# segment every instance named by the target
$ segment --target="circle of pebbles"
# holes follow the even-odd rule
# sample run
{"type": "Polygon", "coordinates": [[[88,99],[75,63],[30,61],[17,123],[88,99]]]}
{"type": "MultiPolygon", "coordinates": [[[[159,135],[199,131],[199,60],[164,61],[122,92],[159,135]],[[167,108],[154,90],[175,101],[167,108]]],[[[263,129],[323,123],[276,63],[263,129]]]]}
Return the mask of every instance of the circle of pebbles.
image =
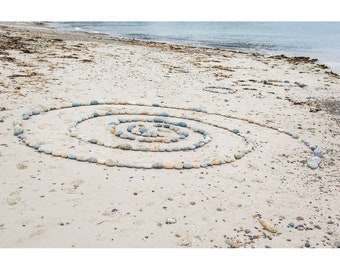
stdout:
{"type": "MultiPolygon", "coordinates": [[[[120,143],[112,144],[108,142],[104,142],[92,137],[87,137],[77,133],[75,129],[78,124],[95,117],[104,117],[113,115],[112,111],[108,111],[101,115],[95,112],[85,117],[79,117],[76,121],[74,126],[69,130],[72,137],[76,137],[80,140],[106,147],[127,150],[140,151],[163,152],[181,151],[194,150],[205,145],[212,140],[212,136],[205,130],[197,126],[192,126],[183,121],[175,121],[167,118],[172,116],[165,112],[160,113],[158,117],[142,117],[136,116],[132,117],[120,117],[116,118],[108,124],[108,128],[111,134],[113,134],[121,139],[140,142],[165,144],[167,145],[189,137],[189,133],[183,129],[189,129],[203,136],[203,138],[197,142],[186,145],[180,147],[176,146],[172,147],[161,146],[157,144],[153,144],[150,146],[132,145],[128,143],[120,143]],[[154,129],[149,130],[146,125],[146,123],[152,123],[155,128],[172,130],[178,135],[170,137],[166,135],[158,130],[154,129]],[[126,123],[132,123],[126,129],[131,135],[125,133],[117,129],[120,125],[126,123]]],[[[116,114],[127,115],[130,113],[125,111],[121,112],[115,110],[116,114]]]]}
{"type": "MultiPolygon", "coordinates": [[[[171,117],[180,118],[205,124],[228,131],[242,138],[247,144],[245,148],[239,150],[230,157],[224,156],[211,159],[201,163],[187,161],[169,162],[157,162],[150,164],[139,164],[123,163],[109,159],[102,159],[92,156],[87,157],[83,156],[78,156],[72,153],[60,152],[47,148],[40,144],[32,141],[26,137],[22,120],[12,122],[14,129],[13,134],[19,138],[25,145],[34,149],[38,152],[58,157],[103,165],[111,167],[115,166],[120,167],[151,169],[182,169],[203,168],[233,162],[242,158],[249,153],[255,148],[255,142],[246,135],[241,133],[238,129],[233,129],[220,125],[215,122],[209,122],[196,117],[170,115],[168,112],[156,113],[150,113],[154,117],[144,118],[151,115],[145,110],[137,116],[131,116],[139,113],[112,109],[106,112],[96,113],[96,112],[86,117],[79,117],[70,125],[69,130],[71,136],[101,146],[112,147],[112,145],[105,144],[95,138],[87,139],[82,136],[75,133],[77,125],[82,122],[91,118],[118,115],[125,115],[125,117],[115,120],[118,125],[124,122],[144,122],[141,118],[153,124],[157,123],[168,128],[172,127],[175,129],[181,127],[189,128],[193,131],[203,135],[203,139],[197,143],[190,146],[178,149],[172,149],[172,151],[185,151],[194,150],[204,145],[212,140],[211,135],[206,131],[200,128],[192,126],[183,121],[177,122],[167,119],[171,117]]],[[[199,107],[179,107],[156,104],[149,104],[130,102],[100,102],[93,100],[88,103],[73,103],[69,105],[58,107],[53,107],[42,110],[34,110],[23,113],[21,119],[26,121],[38,115],[46,113],[50,111],[68,109],[84,106],[109,105],[111,106],[120,105],[127,105],[145,107],[153,107],[165,109],[171,109],[183,111],[190,111],[203,113],[207,115],[218,116],[244,121],[247,123],[274,130],[278,132],[289,136],[294,139],[299,139],[298,135],[280,128],[254,121],[250,119],[235,116],[226,114],[214,113],[210,113],[199,107]]],[[[323,155],[322,151],[319,147],[311,145],[308,141],[302,138],[301,142],[312,150],[315,155],[306,163],[310,168],[315,169],[319,166],[323,155]]],[[[157,149],[147,148],[133,148],[130,144],[124,143],[114,147],[123,150],[129,150],[159,152],[165,151],[166,148],[158,147],[157,149]]],[[[117,133],[111,131],[117,127],[114,123],[110,125],[111,133],[117,133]]],[[[127,128],[128,132],[132,132],[135,127],[131,126],[127,128]]],[[[156,138],[160,136],[153,137],[149,134],[146,138],[156,138]]],[[[162,143],[166,143],[162,137],[162,143]]]]}
{"type": "Polygon", "coordinates": [[[213,93],[226,94],[232,94],[236,92],[238,90],[233,89],[229,87],[212,86],[207,86],[209,87],[205,87],[204,86],[203,91],[205,91],[213,93]]]}

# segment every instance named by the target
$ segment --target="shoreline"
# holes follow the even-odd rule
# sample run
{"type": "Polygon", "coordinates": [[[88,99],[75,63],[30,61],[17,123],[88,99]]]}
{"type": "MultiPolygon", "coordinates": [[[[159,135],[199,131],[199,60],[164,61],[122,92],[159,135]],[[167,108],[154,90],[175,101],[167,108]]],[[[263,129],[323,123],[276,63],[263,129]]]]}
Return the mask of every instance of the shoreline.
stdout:
{"type": "Polygon", "coordinates": [[[3,180],[0,184],[3,199],[0,203],[0,234],[3,247],[76,247],[257,248],[334,248],[339,247],[339,182],[340,116],[339,76],[321,67],[309,58],[266,57],[262,55],[221,49],[215,49],[118,39],[99,34],[65,32],[33,23],[0,23],[0,92],[2,100],[0,119],[1,131],[0,164],[3,180]],[[322,156],[317,168],[313,169],[308,165],[311,158],[322,156]],[[25,139],[14,135],[21,127],[24,131],[25,139]],[[143,138],[137,126],[148,131],[143,138]]]}
{"type": "Polygon", "coordinates": [[[336,68],[329,65],[321,62],[320,59],[311,56],[306,54],[302,55],[297,54],[293,56],[289,56],[288,54],[284,53],[275,53],[267,52],[256,50],[255,51],[244,49],[230,48],[226,48],[215,46],[197,45],[192,45],[182,44],[174,42],[167,42],[157,41],[149,40],[151,41],[140,39],[126,38],[114,36],[107,33],[96,31],[92,31],[83,29],[72,29],[62,28],[61,26],[55,25],[51,22],[45,22],[45,26],[51,27],[57,29],[64,31],[77,32],[82,33],[104,35],[110,37],[119,41],[128,42],[139,42],[143,43],[147,46],[154,43],[172,46],[180,46],[190,48],[214,49],[221,50],[231,51],[235,52],[252,54],[256,54],[260,55],[264,57],[277,57],[281,56],[287,59],[298,61],[305,62],[309,60],[315,62],[320,68],[325,69],[329,69],[333,72],[339,75],[340,71],[340,67],[336,68]]]}

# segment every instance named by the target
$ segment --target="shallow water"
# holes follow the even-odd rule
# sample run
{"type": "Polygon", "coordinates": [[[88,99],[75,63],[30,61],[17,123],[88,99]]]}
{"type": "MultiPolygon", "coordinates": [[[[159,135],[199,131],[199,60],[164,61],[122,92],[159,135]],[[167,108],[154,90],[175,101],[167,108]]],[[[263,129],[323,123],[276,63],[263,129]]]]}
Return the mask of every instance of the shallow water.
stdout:
{"type": "Polygon", "coordinates": [[[59,22],[52,24],[58,27],[75,30],[79,30],[104,33],[115,37],[142,40],[208,47],[229,48],[244,51],[257,52],[267,54],[284,54],[290,56],[307,56],[319,59],[320,62],[329,66],[336,71],[340,72],[340,22],[59,22]]]}

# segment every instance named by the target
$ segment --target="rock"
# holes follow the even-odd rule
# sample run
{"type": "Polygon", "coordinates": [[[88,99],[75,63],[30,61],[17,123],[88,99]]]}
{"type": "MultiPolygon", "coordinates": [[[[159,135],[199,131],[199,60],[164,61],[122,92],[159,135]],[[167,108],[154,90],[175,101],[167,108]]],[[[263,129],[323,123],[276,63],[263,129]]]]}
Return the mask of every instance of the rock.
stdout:
{"type": "Polygon", "coordinates": [[[122,139],[128,139],[128,136],[126,134],[122,133],[119,137],[122,139]]]}
{"type": "Polygon", "coordinates": [[[121,149],[125,150],[129,150],[133,147],[128,143],[122,143],[124,144],[120,144],[119,147],[121,149]]]}
{"type": "Polygon", "coordinates": [[[104,165],[105,165],[106,160],[104,159],[97,159],[97,164],[104,165]]]}
{"type": "Polygon", "coordinates": [[[143,134],[143,133],[147,133],[148,130],[147,130],[146,126],[142,126],[139,128],[139,132],[143,134]]]}
{"type": "Polygon", "coordinates": [[[304,218],[300,216],[296,217],[297,222],[298,221],[300,221],[304,220],[304,218]]]}
{"type": "Polygon", "coordinates": [[[308,242],[306,242],[305,245],[306,248],[309,248],[310,247],[310,243],[308,242]]]}
{"type": "Polygon", "coordinates": [[[92,100],[90,103],[90,105],[99,105],[99,102],[96,100],[92,100]]]}
{"type": "Polygon", "coordinates": [[[39,115],[40,113],[40,111],[38,110],[33,110],[32,113],[32,115],[39,115]]]}
{"type": "Polygon", "coordinates": [[[294,228],[295,224],[292,222],[287,225],[291,228],[294,228]]]}
{"type": "Polygon", "coordinates": [[[96,112],[93,112],[92,115],[94,117],[98,117],[100,115],[96,112]]]}
{"type": "Polygon", "coordinates": [[[272,224],[266,220],[262,218],[260,219],[259,220],[260,224],[268,231],[273,233],[277,233],[278,231],[276,227],[272,224]]]}
{"type": "Polygon", "coordinates": [[[137,126],[135,125],[129,125],[127,128],[128,133],[129,132],[133,132],[131,131],[137,126]]]}
{"type": "Polygon", "coordinates": [[[152,120],[156,123],[163,123],[164,121],[162,118],[156,117],[152,120]]]}
{"type": "Polygon", "coordinates": [[[81,103],[74,102],[76,103],[72,103],[72,107],[77,107],[81,106],[81,103]]]}
{"type": "Polygon", "coordinates": [[[23,113],[22,116],[23,121],[24,120],[28,120],[30,117],[28,113],[23,113]]]}
{"type": "Polygon", "coordinates": [[[165,163],[167,164],[164,164],[164,168],[166,169],[170,169],[174,168],[174,164],[169,163],[165,163]]]}
{"type": "Polygon", "coordinates": [[[114,162],[110,159],[107,159],[104,164],[107,166],[111,166],[110,167],[114,166],[114,162]]]}
{"type": "MultiPolygon", "coordinates": [[[[220,165],[221,164],[221,160],[216,158],[212,161],[213,165],[220,165]]],[[[209,167],[209,164],[208,165],[209,167]]]]}
{"type": "Polygon", "coordinates": [[[149,149],[149,151],[154,152],[158,152],[159,151],[159,147],[156,143],[155,145],[151,145],[149,149]]]}
{"type": "Polygon", "coordinates": [[[95,157],[89,157],[87,160],[88,162],[93,163],[97,163],[97,158],[95,157]]]}
{"type": "Polygon", "coordinates": [[[87,158],[83,156],[77,156],[76,159],[78,161],[83,161],[81,162],[87,161],[87,158]]]}
{"type": "Polygon", "coordinates": [[[169,224],[174,224],[178,221],[174,218],[168,218],[165,223],[166,224],[171,225],[169,224]]]}
{"type": "Polygon", "coordinates": [[[244,151],[238,151],[238,152],[234,154],[235,159],[240,159],[245,156],[245,155],[244,151]]]}
{"type": "Polygon", "coordinates": [[[174,142],[178,142],[179,138],[176,136],[175,136],[171,138],[171,141],[174,142]]]}
{"type": "Polygon", "coordinates": [[[60,157],[61,155],[61,153],[57,151],[52,151],[52,156],[56,157],[60,157]]]}
{"type": "Polygon", "coordinates": [[[13,131],[14,136],[17,136],[23,133],[24,133],[24,129],[20,126],[17,125],[14,129],[14,133],[13,131]]]}
{"type": "Polygon", "coordinates": [[[184,169],[189,169],[193,168],[193,165],[189,163],[184,163],[183,166],[184,169]]]}
{"type": "Polygon", "coordinates": [[[156,169],[160,169],[164,168],[164,165],[161,163],[153,163],[152,166],[152,168],[156,169]]]}
{"type": "Polygon", "coordinates": [[[169,114],[167,112],[163,112],[162,111],[161,116],[165,117],[169,117],[169,114]]]}
{"type": "Polygon", "coordinates": [[[314,169],[318,168],[319,165],[321,161],[320,157],[316,156],[314,156],[314,157],[310,159],[307,163],[309,168],[314,169]]]}
{"type": "Polygon", "coordinates": [[[167,137],[165,137],[164,139],[163,137],[163,142],[166,143],[170,143],[171,141],[171,139],[167,137]]]}
{"type": "Polygon", "coordinates": [[[52,150],[48,149],[44,149],[44,153],[47,154],[52,154],[52,150]]]}
{"type": "Polygon", "coordinates": [[[193,163],[193,167],[196,168],[201,168],[201,165],[197,163],[193,163]]]}
{"type": "Polygon", "coordinates": [[[174,168],[177,169],[183,169],[183,163],[181,162],[177,162],[174,164],[174,168]]]}
{"type": "Polygon", "coordinates": [[[150,131],[150,136],[153,137],[157,137],[158,136],[158,132],[154,130],[150,131]]]}
{"type": "Polygon", "coordinates": [[[183,127],[187,127],[187,123],[185,122],[180,122],[179,121],[178,126],[183,127]]]}
{"type": "Polygon", "coordinates": [[[231,131],[235,134],[239,134],[241,132],[237,129],[235,128],[231,131]]]}
{"type": "Polygon", "coordinates": [[[27,168],[27,165],[22,163],[17,163],[19,164],[16,164],[17,169],[22,170],[27,168]]]}
{"type": "Polygon", "coordinates": [[[76,155],[72,154],[68,154],[67,158],[68,157],[70,159],[76,159],[76,155]]]}
{"type": "Polygon", "coordinates": [[[181,136],[188,137],[189,135],[190,134],[186,131],[181,131],[177,134],[181,136]]]}
{"type": "Polygon", "coordinates": [[[92,138],[87,141],[94,144],[97,144],[98,140],[94,138],[92,138]]]}
{"type": "Polygon", "coordinates": [[[317,147],[317,148],[313,150],[315,151],[313,151],[315,156],[321,158],[323,157],[323,154],[321,149],[317,147]]]}

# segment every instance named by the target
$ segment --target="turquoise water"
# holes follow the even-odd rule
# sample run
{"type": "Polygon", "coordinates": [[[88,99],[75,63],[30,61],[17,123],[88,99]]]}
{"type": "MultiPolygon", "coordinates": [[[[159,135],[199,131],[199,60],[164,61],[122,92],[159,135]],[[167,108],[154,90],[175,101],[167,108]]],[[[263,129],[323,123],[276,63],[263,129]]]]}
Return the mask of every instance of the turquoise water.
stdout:
{"type": "Polygon", "coordinates": [[[241,51],[256,52],[262,53],[267,55],[278,54],[285,54],[289,56],[306,56],[319,59],[320,63],[328,65],[334,70],[340,72],[340,22],[57,22],[59,23],[52,23],[58,27],[75,30],[104,33],[115,37],[151,41],[165,42],[175,44],[236,49],[241,51]]]}

